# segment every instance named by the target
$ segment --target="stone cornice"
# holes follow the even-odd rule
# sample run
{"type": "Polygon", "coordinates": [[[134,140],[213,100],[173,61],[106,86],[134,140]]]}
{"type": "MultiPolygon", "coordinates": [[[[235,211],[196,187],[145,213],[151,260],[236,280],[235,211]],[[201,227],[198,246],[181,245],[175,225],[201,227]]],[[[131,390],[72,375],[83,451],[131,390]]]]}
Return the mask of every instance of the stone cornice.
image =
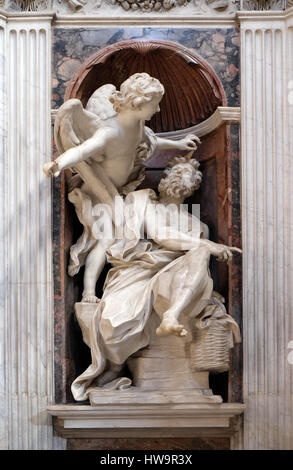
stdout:
{"type": "Polygon", "coordinates": [[[5,21],[3,22],[7,22],[7,15],[5,11],[1,10],[0,11],[0,20],[5,21]]]}
{"type": "MultiPolygon", "coordinates": [[[[134,401],[130,402],[121,401],[110,404],[104,403],[98,406],[76,405],[53,405],[48,407],[48,411],[55,419],[54,426],[57,433],[64,437],[121,437],[121,435],[129,437],[156,437],[160,436],[169,437],[190,435],[195,436],[210,436],[221,435],[230,436],[236,433],[235,419],[244,412],[245,405],[238,403],[194,403],[187,399],[186,403],[161,403],[157,402],[151,403],[143,403],[134,401]]],[[[142,396],[151,394],[143,392],[142,396]]]]}
{"type": "Polygon", "coordinates": [[[236,16],[221,16],[217,17],[213,16],[204,16],[200,15],[192,17],[176,16],[173,17],[169,16],[144,16],[104,17],[97,14],[88,16],[74,14],[76,15],[56,15],[55,25],[60,27],[85,26],[147,26],[158,27],[162,26],[179,27],[185,27],[200,26],[201,28],[210,27],[223,27],[230,28],[235,27],[236,21],[235,23],[236,16]]]}
{"type": "Polygon", "coordinates": [[[239,20],[254,21],[263,21],[282,20],[291,17],[293,14],[293,7],[290,8],[286,10],[275,11],[271,10],[265,11],[238,11],[236,15],[239,20]]]}
{"type": "Polygon", "coordinates": [[[20,12],[19,11],[15,12],[2,10],[0,8],[0,19],[2,19],[6,21],[12,20],[16,22],[24,22],[22,21],[31,22],[39,22],[44,21],[53,20],[56,15],[53,11],[49,11],[27,12],[24,11],[20,12]]]}
{"type": "Polygon", "coordinates": [[[192,127],[191,127],[177,131],[160,133],[156,134],[162,137],[176,140],[184,137],[191,133],[193,133],[199,137],[207,135],[218,128],[224,123],[229,124],[236,124],[240,122],[240,107],[221,107],[219,106],[213,114],[213,115],[204,121],[192,127]]]}
{"type": "Polygon", "coordinates": [[[251,25],[251,28],[255,30],[258,29],[275,29],[277,28],[282,29],[291,28],[293,25],[293,7],[283,11],[239,11],[237,14],[238,21],[240,24],[243,23],[251,25]]]}

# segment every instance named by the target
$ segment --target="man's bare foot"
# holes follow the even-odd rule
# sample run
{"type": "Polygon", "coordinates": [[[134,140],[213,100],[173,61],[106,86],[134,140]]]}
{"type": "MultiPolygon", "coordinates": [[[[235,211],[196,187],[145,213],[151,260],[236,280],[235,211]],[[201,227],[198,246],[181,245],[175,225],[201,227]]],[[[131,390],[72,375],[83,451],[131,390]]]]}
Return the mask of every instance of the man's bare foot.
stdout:
{"type": "Polygon", "coordinates": [[[94,295],[90,295],[84,294],[82,298],[82,302],[89,303],[98,303],[100,299],[94,295]]]}
{"type": "Polygon", "coordinates": [[[172,334],[182,337],[187,335],[187,331],[185,330],[183,325],[178,323],[178,322],[174,316],[169,315],[168,317],[164,317],[160,325],[159,326],[156,330],[156,334],[159,336],[166,336],[172,334]]]}

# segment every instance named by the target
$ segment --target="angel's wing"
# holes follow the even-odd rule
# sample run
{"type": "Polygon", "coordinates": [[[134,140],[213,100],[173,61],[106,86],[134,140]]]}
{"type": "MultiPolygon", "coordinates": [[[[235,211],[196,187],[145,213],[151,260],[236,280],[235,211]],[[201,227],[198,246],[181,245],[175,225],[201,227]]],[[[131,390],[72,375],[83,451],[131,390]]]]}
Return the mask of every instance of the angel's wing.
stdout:
{"type": "Polygon", "coordinates": [[[96,90],[90,98],[85,109],[84,109],[80,100],[76,99],[71,99],[67,101],[59,108],[55,118],[54,133],[55,142],[60,154],[71,148],[80,144],[89,138],[102,126],[102,122],[111,117],[115,116],[116,112],[114,111],[113,106],[109,99],[116,89],[114,85],[108,84],[102,86],[96,90]]]}
{"type": "Polygon", "coordinates": [[[77,99],[70,99],[63,104],[58,110],[55,120],[54,129],[54,137],[56,145],[60,154],[64,153],[67,150],[82,143],[93,135],[99,127],[99,120],[97,116],[83,108],[81,101],[77,99]]]}
{"type": "MultiPolygon", "coordinates": [[[[114,85],[104,85],[95,91],[91,97],[88,104],[87,109],[84,109],[80,100],[76,99],[71,99],[67,101],[59,108],[55,119],[54,134],[55,142],[60,154],[71,148],[79,145],[93,136],[98,129],[104,126],[105,121],[116,114],[109,99],[116,89],[114,85]]],[[[74,165],[74,170],[80,175],[72,181],[73,186],[80,186],[82,181],[90,187],[92,192],[96,195],[97,199],[106,204],[112,206],[114,196],[118,195],[118,191],[104,170],[96,161],[94,165],[90,162],[82,161],[74,165]]]]}
{"type": "Polygon", "coordinates": [[[106,84],[97,89],[91,96],[86,106],[86,110],[98,116],[99,119],[104,120],[115,116],[116,114],[113,108],[113,104],[110,102],[110,98],[116,90],[115,86],[111,84],[106,84]]]}

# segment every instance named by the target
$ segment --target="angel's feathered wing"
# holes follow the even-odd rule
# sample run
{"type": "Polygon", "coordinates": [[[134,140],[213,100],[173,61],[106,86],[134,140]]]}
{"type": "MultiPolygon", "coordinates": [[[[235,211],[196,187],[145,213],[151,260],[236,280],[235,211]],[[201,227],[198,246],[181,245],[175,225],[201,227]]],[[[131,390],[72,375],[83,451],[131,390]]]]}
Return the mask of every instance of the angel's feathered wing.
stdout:
{"type": "MultiPolygon", "coordinates": [[[[71,180],[71,184],[70,191],[68,196],[70,201],[74,204],[79,219],[84,228],[83,233],[75,244],[71,248],[70,252],[71,258],[69,268],[69,274],[72,276],[78,272],[80,268],[84,263],[88,253],[93,247],[97,241],[94,236],[92,229],[94,225],[93,208],[97,201],[112,206],[114,197],[118,192],[110,179],[101,166],[96,161],[94,166],[89,162],[83,161],[74,165],[74,170],[78,172],[71,180]],[[86,190],[91,187],[90,195],[86,190]],[[93,201],[93,194],[95,197],[93,201]]],[[[54,136],[56,145],[60,154],[71,148],[79,145],[88,139],[92,137],[99,128],[104,126],[104,122],[116,114],[109,99],[112,94],[116,90],[115,86],[109,84],[101,87],[93,93],[87,104],[86,109],[84,109],[80,100],[76,99],[71,99],[65,102],[59,109],[56,115],[54,130],[54,136]]]]}
{"type": "Polygon", "coordinates": [[[116,113],[113,108],[113,104],[111,103],[110,98],[116,90],[115,86],[111,84],[106,84],[97,89],[91,96],[86,106],[86,110],[98,116],[99,120],[106,120],[116,115],[116,113]]]}
{"type": "Polygon", "coordinates": [[[55,118],[54,135],[56,145],[60,154],[71,148],[80,144],[92,136],[101,127],[102,122],[116,114],[112,104],[109,100],[110,97],[116,89],[114,85],[107,84],[96,90],[90,98],[85,110],[80,100],[76,99],[71,99],[67,101],[59,108],[55,118]]]}
{"type": "MultiPolygon", "coordinates": [[[[71,99],[65,102],[59,109],[56,115],[54,130],[54,134],[55,142],[60,154],[71,148],[79,145],[93,136],[98,129],[104,127],[107,120],[116,115],[110,100],[111,95],[116,91],[116,86],[108,84],[97,89],[89,99],[86,109],[84,109],[80,100],[76,99],[71,99]]],[[[81,179],[87,185],[101,202],[112,205],[113,196],[117,194],[117,190],[108,176],[96,161],[94,166],[90,162],[82,161],[74,165],[74,171],[78,171],[80,178],[78,182],[74,181],[75,185],[80,185],[81,179]]],[[[104,157],[101,155],[101,162],[104,157]]]]}

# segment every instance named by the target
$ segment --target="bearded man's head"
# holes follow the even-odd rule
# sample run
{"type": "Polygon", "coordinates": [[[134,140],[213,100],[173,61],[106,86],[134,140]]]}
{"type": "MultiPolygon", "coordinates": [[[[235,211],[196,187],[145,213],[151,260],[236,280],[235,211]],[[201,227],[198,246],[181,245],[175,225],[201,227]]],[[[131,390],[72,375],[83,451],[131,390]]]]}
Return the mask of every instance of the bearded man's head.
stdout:
{"type": "Polygon", "coordinates": [[[183,156],[179,156],[174,158],[168,162],[166,169],[164,170],[163,177],[159,184],[158,189],[161,196],[167,196],[176,199],[185,199],[191,196],[195,190],[199,189],[202,178],[202,173],[198,170],[199,166],[199,162],[194,159],[189,159],[183,156]]]}

